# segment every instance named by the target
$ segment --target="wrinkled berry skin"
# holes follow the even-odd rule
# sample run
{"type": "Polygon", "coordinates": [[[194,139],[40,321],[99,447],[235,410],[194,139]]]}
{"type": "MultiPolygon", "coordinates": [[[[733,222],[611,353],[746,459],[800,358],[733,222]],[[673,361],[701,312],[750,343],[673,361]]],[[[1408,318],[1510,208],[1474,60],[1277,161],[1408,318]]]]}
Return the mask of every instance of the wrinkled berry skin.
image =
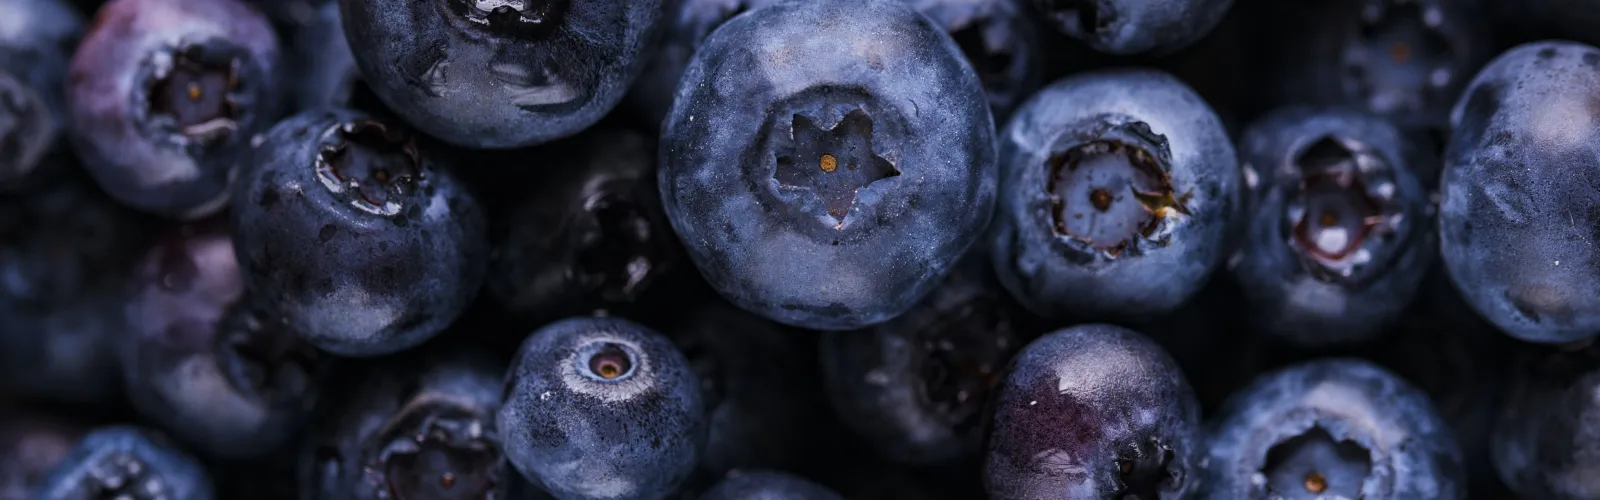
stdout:
{"type": "Polygon", "coordinates": [[[1452,433],[1424,393],[1396,375],[1369,362],[1352,358],[1329,358],[1295,365],[1264,374],[1229,398],[1210,425],[1210,450],[1203,473],[1208,499],[1265,498],[1276,493],[1287,498],[1311,498],[1318,494],[1378,500],[1422,498],[1455,499],[1464,497],[1463,457],[1452,433]]]}
{"type": "Polygon", "coordinates": [[[1033,0],[1035,6],[1055,29],[1083,42],[1098,51],[1112,55],[1166,54],[1188,46],[1201,39],[1220,23],[1234,0],[1033,0]]]}
{"type": "Polygon", "coordinates": [[[73,144],[89,170],[111,196],[127,206],[164,216],[195,218],[213,213],[226,206],[230,178],[239,155],[248,148],[251,136],[268,128],[278,116],[281,65],[278,41],[265,17],[251,5],[237,0],[115,0],[103,6],[72,60],[67,86],[73,144]]]}
{"type": "Polygon", "coordinates": [[[47,474],[68,455],[88,430],[79,423],[57,416],[9,410],[0,415],[0,500],[28,500],[28,494],[36,489],[47,474]]]}
{"type": "Polygon", "coordinates": [[[1563,343],[1592,339],[1600,329],[1600,294],[1593,293],[1593,269],[1600,265],[1600,249],[1586,242],[1597,237],[1593,229],[1600,226],[1600,193],[1583,180],[1600,175],[1600,157],[1594,156],[1591,145],[1600,140],[1600,109],[1592,97],[1600,88],[1600,49],[1570,42],[1540,42],[1515,47],[1495,59],[1476,76],[1455,107],[1440,192],[1439,227],[1443,260],[1455,284],[1474,309],[1512,337],[1530,342],[1563,343]]]}
{"type": "Polygon", "coordinates": [[[394,352],[420,344],[450,325],[474,299],[486,273],[488,259],[486,217],[472,194],[447,169],[443,161],[402,126],[348,110],[319,110],[303,112],[276,125],[253,151],[248,169],[237,182],[231,218],[236,252],[249,289],[274,303],[285,324],[321,349],[343,356],[375,356],[394,352]]]}
{"type": "Polygon", "coordinates": [[[127,331],[123,308],[128,299],[129,271],[147,246],[150,221],[115,204],[85,176],[76,175],[31,188],[27,194],[0,198],[0,391],[75,403],[108,403],[121,396],[121,385],[115,347],[127,331]]]}
{"type": "Polygon", "coordinates": [[[755,471],[743,471],[732,474],[702,496],[699,500],[844,500],[840,495],[821,485],[801,477],[782,472],[759,470],[755,471]]]}
{"type": "Polygon", "coordinates": [[[992,278],[985,259],[966,259],[941,285],[910,311],[887,322],[860,331],[828,332],[822,337],[820,351],[823,377],[834,408],[844,423],[869,441],[880,453],[902,464],[945,464],[974,454],[980,445],[984,406],[1012,355],[1027,342],[1020,331],[1019,314],[992,278]]]}
{"type": "Polygon", "coordinates": [[[1202,448],[1199,404],[1191,388],[1172,358],[1151,340],[1136,332],[1108,324],[1086,324],[1052,332],[1030,343],[1014,358],[992,402],[993,418],[986,435],[983,476],[989,498],[1000,500],[1136,498],[1163,499],[1184,498],[1196,489],[1195,471],[1202,448]]]}
{"type": "Polygon", "coordinates": [[[1247,238],[1233,272],[1250,304],[1250,317],[1264,332],[1279,339],[1306,346],[1360,342],[1375,337],[1396,320],[1416,294],[1433,258],[1434,227],[1427,192],[1415,173],[1434,157],[1413,146],[1399,129],[1382,119],[1346,108],[1289,107],[1268,114],[1246,130],[1239,146],[1242,161],[1260,180],[1249,194],[1253,199],[1247,238]]]}
{"type": "Polygon", "coordinates": [[[1590,346],[1578,352],[1531,352],[1517,363],[1501,403],[1490,442],[1490,455],[1501,477],[1510,488],[1524,498],[1579,499],[1600,497],[1600,478],[1593,474],[1600,456],[1600,424],[1593,417],[1600,408],[1600,372],[1595,367],[1600,358],[1600,348],[1590,346]]]}
{"type": "Polygon", "coordinates": [[[0,48],[0,188],[12,185],[26,177],[39,166],[44,157],[55,145],[65,122],[63,89],[69,60],[74,46],[84,30],[84,19],[72,6],[61,0],[0,0],[0,48]]]}
{"type": "Polygon", "coordinates": [[[427,134],[464,148],[504,149],[534,145],[572,135],[595,123],[618,103],[652,53],[665,17],[662,0],[527,0],[512,2],[470,2],[451,0],[339,0],[345,31],[357,63],[373,91],[388,107],[427,134]],[[479,4],[497,7],[508,15],[479,11],[479,4]]]}
{"type": "Polygon", "coordinates": [[[131,426],[111,426],[97,429],[89,433],[47,477],[31,498],[38,500],[86,500],[102,498],[130,498],[137,499],[158,498],[176,500],[208,500],[214,497],[210,478],[200,463],[149,431],[131,426]]]}
{"type": "Polygon", "coordinates": [[[1291,101],[1353,108],[1376,114],[1404,128],[1447,128],[1451,107],[1474,74],[1493,54],[1493,37],[1480,0],[1363,0],[1323,2],[1281,38],[1292,48],[1284,49],[1286,59],[1273,83],[1291,101]]]}
{"type": "Polygon", "coordinates": [[[501,377],[505,367],[503,359],[472,349],[430,344],[430,348],[415,350],[364,364],[352,364],[332,379],[346,382],[330,388],[328,404],[312,429],[297,462],[302,500],[378,500],[408,498],[531,498],[507,494],[520,486],[504,459],[493,418],[501,403],[501,377]]]}
{"type": "Polygon", "coordinates": [[[827,0],[773,5],[730,20],[707,39],[686,72],[662,134],[660,186],[669,219],[705,279],[732,303],[781,323],[820,330],[846,330],[879,323],[900,314],[933,289],[986,226],[994,203],[995,173],[992,122],[981,85],[955,44],[924,16],[895,0],[827,0]]]}
{"type": "Polygon", "coordinates": [[[707,432],[699,381],[681,353],[664,337],[627,320],[602,317],[581,317],[559,321],[534,332],[521,347],[506,378],[507,395],[497,421],[508,458],[527,479],[558,499],[661,499],[672,493],[696,466],[707,432]]]}
{"type": "Polygon", "coordinates": [[[504,235],[497,235],[488,278],[489,291],[512,311],[547,320],[578,314],[589,308],[613,309],[635,303],[659,278],[681,260],[677,242],[661,208],[654,169],[654,144],[642,134],[628,130],[604,128],[587,133],[566,142],[540,149],[547,165],[535,183],[513,195],[522,202],[502,219],[504,235]]]}
{"type": "Polygon", "coordinates": [[[179,439],[214,457],[250,459],[273,455],[295,438],[314,404],[318,384],[315,352],[292,332],[276,327],[248,301],[230,235],[222,221],[210,219],[202,223],[175,228],[149,251],[133,276],[134,293],[126,307],[128,330],[119,340],[126,392],[136,409],[179,439]]]}
{"type": "Polygon", "coordinates": [[[1231,221],[1239,209],[1243,184],[1235,152],[1218,117],[1197,93],[1171,75],[1153,70],[1125,69],[1076,74],[1050,85],[1023,105],[1000,135],[1000,204],[989,239],[997,276],[1014,297],[1033,312],[1050,318],[1066,315],[1119,319],[1140,318],[1171,312],[1195,294],[1226,255],[1231,221]]]}

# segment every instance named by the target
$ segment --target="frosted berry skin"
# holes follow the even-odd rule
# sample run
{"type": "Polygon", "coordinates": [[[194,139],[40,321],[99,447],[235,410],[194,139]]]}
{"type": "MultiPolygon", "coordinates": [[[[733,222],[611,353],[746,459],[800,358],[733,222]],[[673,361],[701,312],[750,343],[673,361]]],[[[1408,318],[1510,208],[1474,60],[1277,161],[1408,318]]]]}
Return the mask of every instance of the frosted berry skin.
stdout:
{"type": "Polygon", "coordinates": [[[0,0],[0,47],[0,191],[13,186],[41,166],[45,156],[57,143],[65,123],[63,93],[68,64],[74,47],[84,28],[84,18],[64,0],[0,0]]]}
{"type": "Polygon", "coordinates": [[[997,276],[1013,297],[1036,314],[1049,317],[1076,316],[1120,320],[1140,320],[1171,312],[1195,294],[1226,256],[1242,198],[1241,172],[1231,143],[1218,116],[1194,90],[1167,73],[1143,69],[1121,69],[1077,74],[1053,83],[1024,103],[1000,135],[1000,202],[988,239],[997,276]]]}
{"type": "Polygon", "coordinates": [[[458,146],[479,149],[506,149],[535,145],[575,134],[592,125],[618,104],[647,60],[653,56],[665,15],[662,0],[339,0],[344,28],[357,64],[372,90],[385,105],[427,134],[458,146]]]}
{"type": "Polygon", "coordinates": [[[252,6],[237,0],[116,0],[104,5],[76,51],[67,79],[71,138],[89,171],[112,197],[131,207],[169,217],[196,218],[219,211],[226,205],[229,185],[238,155],[248,148],[251,136],[268,128],[278,116],[281,63],[277,37],[263,15],[252,6]]]}
{"type": "Polygon", "coordinates": [[[1516,47],[1500,55],[1479,72],[1457,102],[1451,118],[1454,125],[1446,150],[1440,193],[1439,228],[1443,261],[1455,285],[1473,308],[1507,334],[1520,340],[1543,343],[1568,343],[1592,340],[1600,330],[1600,294],[1596,293],[1595,269],[1600,265],[1600,248],[1593,245],[1600,222],[1600,194],[1590,180],[1600,178],[1600,161],[1593,149],[1600,136],[1600,107],[1593,96],[1600,87],[1600,48],[1570,42],[1537,42],[1516,47]]]}
{"type": "Polygon", "coordinates": [[[1369,362],[1360,359],[1332,358],[1299,364],[1264,374],[1228,399],[1209,427],[1209,453],[1203,470],[1207,499],[1217,500],[1247,498],[1355,498],[1393,500],[1421,498],[1458,499],[1465,495],[1462,454],[1451,430],[1424,393],[1396,375],[1369,362]]]}
{"type": "Polygon", "coordinates": [[[273,306],[288,327],[319,348],[343,356],[379,356],[412,347],[439,333],[459,317],[481,288],[488,263],[488,240],[485,216],[474,195],[451,174],[443,160],[407,127],[350,110],[313,110],[284,120],[263,136],[249,158],[249,170],[235,183],[235,204],[230,214],[236,252],[249,289],[273,306]]]}
{"type": "Polygon", "coordinates": [[[703,276],[730,302],[779,322],[813,329],[846,330],[883,322],[904,312],[932,290],[986,227],[994,204],[995,177],[992,120],[981,84],[953,41],[926,17],[897,0],[826,0],[773,5],[731,19],[707,39],[686,71],[662,132],[660,186],[670,221],[703,276]]]}
{"type": "Polygon", "coordinates": [[[1169,499],[1184,498],[1198,490],[1197,470],[1204,445],[1200,427],[1200,408],[1194,392],[1170,356],[1151,340],[1136,332],[1108,324],[1088,324],[1056,331],[1032,342],[1014,358],[992,404],[993,417],[986,435],[983,477],[990,500],[1096,499],[1113,498],[1169,499]]]}
{"type": "Polygon", "coordinates": [[[522,345],[505,381],[506,396],[497,421],[507,458],[528,480],[558,499],[662,499],[674,492],[695,467],[705,442],[707,426],[699,379],[670,340],[639,325],[620,319],[601,317],[579,317],[555,322],[532,334],[522,345]]]}
{"type": "Polygon", "coordinates": [[[1384,119],[1348,108],[1289,107],[1271,112],[1247,129],[1239,147],[1244,163],[1260,180],[1251,192],[1253,211],[1248,218],[1248,235],[1232,272],[1251,304],[1251,321],[1267,335],[1304,346],[1356,343],[1381,335],[1413,300],[1432,261],[1435,237],[1432,207],[1419,175],[1436,157],[1414,146],[1400,130],[1384,119]]]}

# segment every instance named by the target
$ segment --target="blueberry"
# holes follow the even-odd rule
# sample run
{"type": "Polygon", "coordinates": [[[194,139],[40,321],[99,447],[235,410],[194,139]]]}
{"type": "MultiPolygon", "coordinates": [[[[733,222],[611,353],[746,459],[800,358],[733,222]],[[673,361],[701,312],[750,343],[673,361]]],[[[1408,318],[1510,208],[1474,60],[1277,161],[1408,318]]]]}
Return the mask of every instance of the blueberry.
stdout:
{"type": "Polygon", "coordinates": [[[101,9],[74,56],[67,79],[72,138],[87,167],[109,194],[128,206],[166,216],[192,218],[216,212],[225,206],[234,163],[256,133],[266,130],[278,116],[280,65],[277,37],[259,10],[238,0],[112,0],[101,9]]]}
{"type": "Polygon", "coordinates": [[[176,228],[149,251],[134,275],[134,294],[127,306],[129,331],[120,339],[123,368],[128,396],[139,411],[181,440],[192,443],[209,455],[239,459],[266,457],[283,448],[300,430],[315,399],[320,368],[315,351],[264,313],[244,291],[244,281],[226,225],[214,219],[176,228]]]}
{"type": "Polygon", "coordinates": [[[773,471],[759,470],[732,474],[707,493],[701,496],[699,500],[844,500],[841,496],[825,487],[806,479],[786,473],[773,471]]]}
{"type": "Polygon", "coordinates": [[[25,195],[0,198],[0,392],[9,389],[25,395],[78,403],[108,403],[122,392],[114,344],[127,330],[123,309],[128,296],[129,271],[147,243],[149,221],[118,207],[83,176],[70,176],[34,187],[25,195]]]}
{"type": "Polygon", "coordinates": [[[1517,361],[1500,405],[1490,444],[1491,457],[1505,483],[1523,498],[1575,499],[1600,497],[1600,478],[1592,473],[1600,463],[1600,425],[1593,417],[1600,408],[1600,347],[1590,346],[1579,351],[1530,353],[1517,361]]]}
{"type": "Polygon", "coordinates": [[[1230,398],[1210,426],[1210,450],[1203,473],[1209,499],[1276,498],[1452,499],[1464,496],[1463,458],[1451,431],[1424,393],[1392,373],[1366,361],[1350,358],[1331,358],[1298,364],[1264,374],[1230,398]]]}
{"type": "Polygon", "coordinates": [[[369,365],[346,365],[339,378],[348,382],[330,389],[327,406],[299,459],[303,499],[390,499],[505,498],[514,473],[505,462],[494,417],[502,401],[500,389],[504,361],[484,353],[458,346],[434,346],[383,359],[369,365]]]}
{"type": "Polygon", "coordinates": [[[72,51],[83,31],[83,18],[72,6],[60,0],[0,0],[0,19],[6,19],[0,26],[0,186],[11,185],[25,178],[40,165],[46,154],[55,144],[65,121],[63,88],[72,51]]]}
{"type": "Polygon", "coordinates": [[[573,134],[595,123],[618,103],[650,55],[664,18],[662,0],[443,0],[419,2],[408,0],[359,1],[340,0],[344,26],[357,62],[373,91],[385,104],[427,134],[462,147],[500,149],[534,145],[573,134]]]}
{"type": "Polygon", "coordinates": [[[1218,25],[1231,6],[1234,0],[1034,0],[1034,4],[1051,26],[1101,52],[1115,55],[1166,54],[1188,46],[1202,38],[1218,25]]]}
{"type": "Polygon", "coordinates": [[[1038,28],[1027,7],[1019,0],[905,0],[948,32],[973,67],[987,93],[991,109],[996,119],[1005,119],[1012,110],[1041,85],[1045,67],[1043,54],[1038,52],[1041,44],[1038,28]]]}
{"type": "Polygon", "coordinates": [[[1195,395],[1174,361],[1153,341],[1133,331],[1106,324],[1087,324],[1059,330],[1031,342],[1013,359],[992,403],[992,421],[986,435],[983,477],[990,499],[1020,499],[1179,498],[1191,494],[1197,485],[1194,476],[1202,446],[1199,424],[1200,410],[1195,395]]]}
{"type": "Polygon", "coordinates": [[[819,422],[828,417],[817,384],[819,378],[810,336],[796,335],[765,319],[719,301],[711,301],[686,314],[684,324],[672,329],[671,337],[699,378],[708,429],[706,444],[698,459],[700,471],[715,479],[738,468],[793,468],[807,466],[811,451],[830,436],[819,422]]]}
{"type": "Polygon", "coordinates": [[[886,0],[826,0],[773,5],[730,20],[707,39],[686,71],[662,134],[660,184],[669,219],[705,279],[732,303],[785,324],[825,330],[854,329],[882,322],[907,310],[932,289],[983,231],[993,209],[995,175],[992,122],[980,83],[954,42],[930,21],[901,2],[886,0]]]}
{"type": "Polygon", "coordinates": [[[129,426],[113,426],[96,429],[88,434],[47,477],[31,498],[38,500],[89,500],[107,498],[145,500],[208,500],[213,498],[211,481],[206,472],[196,460],[171,446],[161,437],[143,429],[129,426]]]}
{"type": "Polygon", "coordinates": [[[661,207],[655,176],[653,146],[645,136],[628,130],[607,128],[588,133],[540,153],[549,165],[531,188],[517,193],[522,203],[502,220],[507,232],[495,245],[488,280],[489,290],[513,311],[548,319],[579,314],[584,308],[624,306],[636,302],[662,274],[672,268],[680,253],[661,207]]]}
{"type": "Polygon", "coordinates": [[[555,322],[533,333],[522,345],[505,381],[506,394],[497,421],[507,456],[524,477],[558,499],[661,499],[667,496],[694,470],[707,432],[700,385],[683,355],[663,336],[626,320],[604,317],[580,317],[555,322]]]}
{"type": "Polygon", "coordinates": [[[1326,2],[1296,28],[1305,31],[1288,52],[1289,62],[1276,80],[1294,100],[1349,107],[1380,115],[1404,127],[1446,128],[1451,106],[1476,70],[1492,55],[1490,26],[1477,0],[1364,0],[1350,2],[1326,2]]]}
{"type": "Polygon", "coordinates": [[[307,111],[281,122],[262,138],[237,184],[232,219],[235,248],[249,290],[273,304],[287,326],[320,348],[343,356],[376,356],[418,345],[451,324],[473,300],[485,276],[488,256],[485,215],[472,194],[447,169],[443,159],[406,128],[352,110],[307,111]]]}
{"type": "Polygon", "coordinates": [[[1249,127],[1240,142],[1242,161],[1260,180],[1253,186],[1249,233],[1233,272],[1251,304],[1251,320],[1271,336],[1297,344],[1313,346],[1370,340],[1394,322],[1410,303],[1433,259],[1434,232],[1429,196],[1415,173],[1433,157],[1410,143],[1397,128],[1385,120],[1345,108],[1290,107],[1273,112],[1249,127]]]}
{"type": "Polygon", "coordinates": [[[821,343],[822,373],[832,401],[842,421],[868,439],[879,452],[899,462],[917,464],[949,462],[972,455],[978,449],[984,405],[998,382],[1008,360],[1025,342],[1016,313],[986,269],[986,263],[971,258],[958,267],[943,284],[910,311],[890,321],[859,331],[825,333],[821,343]]]}
{"type": "Polygon", "coordinates": [[[0,417],[0,499],[11,500],[24,500],[31,491],[37,489],[46,474],[57,465],[63,461],[88,430],[79,423],[59,416],[8,411],[0,417]]]}
{"type": "Polygon", "coordinates": [[[1025,306],[1043,316],[1075,315],[1123,319],[1169,313],[1197,292],[1227,253],[1226,239],[1243,190],[1234,151],[1216,114],[1188,87],[1170,75],[1153,70],[1127,69],[1084,73],[1055,82],[1025,103],[1002,132],[1000,204],[990,239],[996,269],[1005,287],[1025,306]]]}
{"type": "Polygon", "coordinates": [[[1439,226],[1443,260],[1454,282],[1474,309],[1511,336],[1526,341],[1548,343],[1576,342],[1593,338],[1600,329],[1600,295],[1595,293],[1593,271],[1600,263],[1600,252],[1587,242],[1600,237],[1600,194],[1587,179],[1600,177],[1600,157],[1594,156],[1592,144],[1600,138],[1600,130],[1591,125],[1600,119],[1600,105],[1592,97],[1600,88],[1600,49],[1569,42],[1542,42],[1518,46],[1497,57],[1475,77],[1455,107],[1440,193],[1439,226]]]}

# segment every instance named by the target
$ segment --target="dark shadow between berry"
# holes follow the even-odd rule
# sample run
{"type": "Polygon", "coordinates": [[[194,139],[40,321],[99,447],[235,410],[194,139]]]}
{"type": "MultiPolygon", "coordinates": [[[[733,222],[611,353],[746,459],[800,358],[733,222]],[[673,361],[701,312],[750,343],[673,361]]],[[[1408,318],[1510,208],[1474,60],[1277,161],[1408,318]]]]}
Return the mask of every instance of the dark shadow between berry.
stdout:
{"type": "Polygon", "coordinates": [[[1001,380],[1006,363],[1018,347],[1019,335],[1013,328],[1009,315],[997,304],[986,301],[968,303],[939,317],[916,345],[923,354],[912,359],[919,360],[920,398],[924,409],[960,433],[972,432],[982,421],[982,409],[1001,380]]]}

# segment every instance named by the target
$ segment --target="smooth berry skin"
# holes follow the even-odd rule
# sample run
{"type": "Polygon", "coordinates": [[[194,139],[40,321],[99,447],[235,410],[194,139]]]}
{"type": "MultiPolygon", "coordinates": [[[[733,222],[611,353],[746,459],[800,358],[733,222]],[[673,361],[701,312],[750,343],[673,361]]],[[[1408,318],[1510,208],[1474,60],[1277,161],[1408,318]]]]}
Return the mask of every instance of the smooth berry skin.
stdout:
{"type": "Polygon", "coordinates": [[[1246,129],[1238,147],[1242,162],[1260,180],[1252,189],[1248,233],[1232,272],[1250,303],[1251,319],[1266,335],[1304,347],[1355,343],[1375,338],[1398,319],[1417,292],[1432,261],[1435,235],[1428,193],[1417,176],[1434,157],[1413,144],[1403,132],[1386,120],[1348,108],[1288,107],[1271,112],[1246,129]],[[1339,226],[1317,231],[1317,218],[1360,216],[1367,220],[1352,227],[1339,226]],[[1317,235],[1326,233],[1353,242],[1320,244],[1317,235]],[[1355,180],[1348,186],[1339,185],[1341,175],[1355,180]],[[1331,178],[1335,189],[1317,187],[1331,178]],[[1337,161],[1339,166],[1327,167],[1316,163],[1337,161]]]}
{"type": "Polygon", "coordinates": [[[496,420],[508,459],[524,477],[557,499],[661,499],[672,493],[693,470],[706,440],[706,417],[699,381],[684,357],[667,338],[627,320],[604,317],[582,317],[557,321],[533,333],[521,346],[506,379],[507,395],[496,420]]]}
{"type": "Polygon", "coordinates": [[[994,412],[985,438],[984,483],[990,499],[1001,500],[1039,499],[1182,498],[1195,492],[1199,456],[1203,453],[1199,402],[1174,360],[1155,342],[1134,331],[1107,324],[1086,324],[1059,330],[1031,342],[1014,358],[991,404],[994,412]]]}
{"type": "Polygon", "coordinates": [[[68,77],[67,97],[73,145],[90,172],[111,196],[127,206],[163,216],[192,219],[215,213],[227,205],[229,182],[239,155],[248,149],[252,135],[267,130],[278,116],[281,64],[277,38],[265,17],[255,7],[238,0],[115,0],[104,5],[76,51],[68,77]],[[163,76],[164,71],[176,76],[187,71],[177,62],[190,49],[197,52],[212,80],[195,78],[196,88],[163,76]],[[161,82],[170,82],[173,87],[163,92],[161,82]]]}
{"type": "Polygon", "coordinates": [[[1191,45],[1209,33],[1216,27],[1233,4],[1233,0],[1034,0],[1034,5],[1052,27],[1100,52],[1115,55],[1164,55],[1191,45]]]}
{"type": "Polygon", "coordinates": [[[35,490],[47,474],[68,455],[89,429],[78,422],[52,414],[33,413],[28,411],[8,410],[4,415],[0,415],[0,500],[27,500],[29,493],[35,490]]]}
{"type": "Polygon", "coordinates": [[[458,146],[477,149],[505,149],[530,146],[569,136],[591,126],[618,104],[654,50],[665,15],[662,0],[526,0],[518,2],[485,2],[386,0],[339,0],[345,31],[357,63],[371,88],[384,104],[427,134],[458,146]],[[495,21],[496,14],[476,11],[481,4],[508,10],[513,20],[495,21]],[[518,18],[517,7],[527,6],[518,18]]]}
{"type": "Polygon", "coordinates": [[[1534,352],[1524,356],[1514,365],[1500,403],[1489,445],[1490,456],[1504,483],[1523,498],[1578,499],[1600,497],[1600,479],[1592,474],[1600,452],[1600,425],[1592,416],[1600,407],[1600,370],[1595,370],[1596,360],[1600,360],[1600,349],[1592,346],[1576,352],[1534,352]]]}
{"type": "Polygon", "coordinates": [[[514,480],[515,473],[505,463],[494,419],[502,401],[501,388],[504,359],[486,352],[450,345],[431,344],[427,347],[361,364],[349,364],[335,379],[344,382],[329,387],[326,408],[311,429],[296,462],[301,499],[313,500],[425,498],[531,498],[508,493],[526,485],[514,480]]]}
{"type": "Polygon", "coordinates": [[[123,310],[129,295],[129,273],[148,243],[151,221],[116,204],[80,174],[37,186],[24,195],[0,198],[0,391],[71,403],[102,404],[119,399],[122,390],[116,347],[128,329],[123,310]]]}
{"type": "Polygon", "coordinates": [[[248,168],[236,183],[235,204],[230,214],[236,252],[249,290],[273,304],[287,326],[321,349],[343,356],[379,356],[418,345],[450,325],[476,296],[488,267],[488,240],[485,216],[474,195],[450,173],[443,159],[402,126],[349,110],[307,111],[277,124],[253,149],[248,168]]]}
{"type": "Polygon", "coordinates": [[[137,427],[119,425],[99,428],[89,433],[47,477],[31,498],[39,500],[85,500],[101,498],[114,498],[192,500],[207,500],[214,498],[211,480],[199,462],[151,432],[137,427]]]}
{"type": "Polygon", "coordinates": [[[1126,69],[1081,73],[1053,83],[1025,102],[1000,134],[1000,203],[988,239],[997,276],[1012,296],[1034,313],[1048,317],[1075,316],[1110,319],[1142,319],[1171,312],[1193,296],[1227,255],[1228,238],[1241,203],[1243,184],[1235,152],[1219,118],[1198,94],[1171,75],[1154,70],[1126,69]],[[1102,170],[1104,177],[1075,178],[1053,191],[1068,154],[1106,141],[1133,146],[1117,170],[1102,170]],[[1165,190],[1156,200],[1145,201],[1132,194],[1134,174],[1155,180],[1147,189],[1165,190]],[[1136,172],[1127,157],[1162,163],[1136,172]],[[1104,227],[1083,223],[1102,216],[1109,218],[1104,227]],[[1131,213],[1145,218],[1128,221],[1131,213]],[[1123,227],[1142,227],[1137,233],[1123,227]]]}
{"type": "Polygon", "coordinates": [[[843,500],[843,497],[824,486],[801,477],[782,472],[758,470],[737,472],[730,475],[700,497],[700,500],[843,500]]]}
{"type": "Polygon", "coordinates": [[[563,318],[595,308],[614,310],[638,303],[656,281],[682,260],[676,239],[662,209],[656,184],[654,144],[643,134],[624,129],[603,128],[540,149],[540,155],[548,165],[531,185],[509,197],[521,202],[499,220],[502,233],[495,235],[487,284],[488,291],[514,313],[545,320],[563,318]]]}
{"type": "Polygon", "coordinates": [[[1600,329],[1600,296],[1595,293],[1590,271],[1600,264],[1600,250],[1584,242],[1597,237],[1593,229],[1600,226],[1600,195],[1584,179],[1600,175],[1600,158],[1592,154],[1592,144],[1600,138],[1600,108],[1590,104],[1595,89],[1600,89],[1600,49],[1571,42],[1539,42],[1518,46],[1497,57],[1476,76],[1454,108],[1440,191],[1439,226],[1443,262],[1457,288],[1475,310],[1513,338],[1536,343],[1569,343],[1592,339],[1600,329]]]}
{"type": "Polygon", "coordinates": [[[1208,490],[1203,499],[1263,498],[1272,494],[1288,498],[1318,498],[1323,495],[1380,500],[1414,498],[1454,499],[1464,497],[1463,457],[1450,428],[1424,393],[1403,379],[1367,361],[1353,358],[1331,358],[1301,363],[1264,374],[1229,398],[1209,426],[1209,454],[1203,474],[1208,490]],[[1278,463],[1269,458],[1281,454],[1290,457],[1278,463]]]}
{"type": "Polygon", "coordinates": [[[1363,0],[1351,2],[1325,2],[1294,27],[1296,36],[1285,36],[1287,59],[1274,83],[1290,101],[1352,108],[1375,114],[1407,129],[1448,129],[1451,107],[1478,69],[1493,55],[1493,32],[1480,0],[1363,0]]]}
{"type": "Polygon", "coordinates": [[[706,40],[687,69],[662,133],[660,185],[669,220],[704,278],[728,301],[780,323],[820,330],[847,330],[883,322],[903,312],[934,288],[987,225],[994,202],[995,173],[992,123],[982,86],[952,40],[924,16],[895,0],[826,0],[775,5],[732,18],[706,40]]]}
{"type": "Polygon", "coordinates": [[[839,418],[883,455],[899,463],[922,465],[948,464],[975,454],[979,448],[985,407],[1011,357],[1026,343],[1021,324],[1021,311],[1015,309],[988,271],[986,259],[967,259],[943,283],[908,313],[861,331],[827,332],[821,338],[820,353],[823,381],[839,418]]]}
{"type": "Polygon", "coordinates": [[[175,437],[212,457],[249,460],[278,453],[297,436],[316,400],[319,368],[316,353],[292,332],[278,327],[247,296],[232,239],[223,220],[210,219],[201,223],[172,228],[146,255],[133,274],[133,294],[126,306],[128,332],[119,339],[122,370],[127,395],[137,410],[175,437]]]}
{"type": "Polygon", "coordinates": [[[74,47],[84,30],[84,19],[70,4],[60,0],[0,0],[0,50],[0,189],[14,186],[40,167],[46,154],[56,146],[65,123],[64,88],[68,64],[74,47]]]}

